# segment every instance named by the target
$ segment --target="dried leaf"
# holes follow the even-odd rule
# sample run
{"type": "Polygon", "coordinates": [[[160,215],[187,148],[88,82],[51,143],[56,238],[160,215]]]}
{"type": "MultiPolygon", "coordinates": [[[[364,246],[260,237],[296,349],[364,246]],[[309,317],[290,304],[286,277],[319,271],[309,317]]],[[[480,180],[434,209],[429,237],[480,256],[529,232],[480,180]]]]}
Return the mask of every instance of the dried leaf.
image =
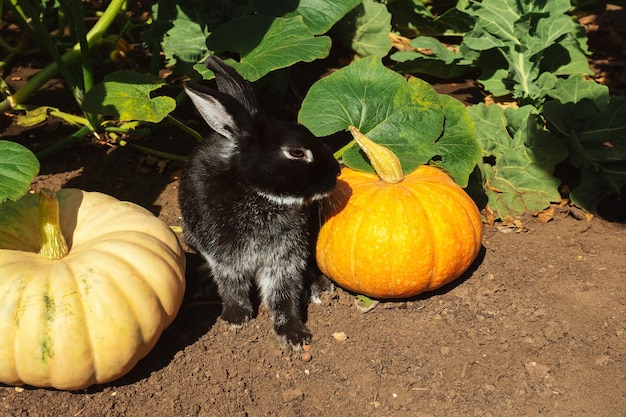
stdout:
{"type": "Polygon", "coordinates": [[[555,206],[556,205],[550,205],[547,209],[534,213],[534,215],[540,222],[545,224],[554,218],[555,206]]]}

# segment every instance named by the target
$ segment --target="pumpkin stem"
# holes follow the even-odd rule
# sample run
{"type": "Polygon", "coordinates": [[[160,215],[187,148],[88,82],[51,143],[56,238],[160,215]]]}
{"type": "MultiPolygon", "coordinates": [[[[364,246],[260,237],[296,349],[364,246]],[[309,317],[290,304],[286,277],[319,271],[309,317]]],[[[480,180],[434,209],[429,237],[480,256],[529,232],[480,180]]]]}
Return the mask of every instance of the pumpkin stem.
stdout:
{"type": "Polygon", "coordinates": [[[404,176],[401,164],[399,158],[388,148],[375,142],[360,132],[358,128],[350,125],[349,130],[355,140],[368,157],[372,166],[381,180],[386,183],[392,184],[397,183],[403,180],[404,176]]]}
{"type": "Polygon", "coordinates": [[[41,246],[39,254],[44,258],[50,260],[62,259],[69,251],[68,246],[60,228],[59,213],[59,203],[55,193],[53,191],[44,188],[39,191],[39,220],[40,226],[41,246]]]}

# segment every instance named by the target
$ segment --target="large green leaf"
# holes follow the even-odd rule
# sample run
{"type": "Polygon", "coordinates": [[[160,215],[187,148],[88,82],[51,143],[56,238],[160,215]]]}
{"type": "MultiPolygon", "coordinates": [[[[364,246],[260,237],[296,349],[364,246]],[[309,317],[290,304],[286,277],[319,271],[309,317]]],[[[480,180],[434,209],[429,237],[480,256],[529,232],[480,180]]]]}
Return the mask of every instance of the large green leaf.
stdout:
{"type": "MultiPolygon", "coordinates": [[[[409,45],[417,50],[415,51],[405,51],[405,53],[414,54],[417,56],[422,56],[427,59],[436,59],[444,61],[446,64],[450,64],[457,60],[461,59],[462,57],[458,52],[454,52],[445,46],[435,38],[427,36],[421,36],[410,41],[409,45]],[[418,50],[428,50],[429,54],[423,54],[418,50]]],[[[399,52],[393,55],[402,54],[399,52]]]]}
{"type": "Polygon", "coordinates": [[[392,16],[392,24],[395,32],[399,32],[403,35],[408,37],[422,35],[430,35],[434,36],[447,35],[451,36],[460,35],[470,30],[473,23],[472,19],[466,14],[456,8],[451,8],[446,10],[442,13],[433,14],[431,10],[434,4],[426,4],[426,2],[421,0],[393,0],[391,1],[386,1],[387,8],[392,16]]]}
{"type": "Polygon", "coordinates": [[[486,183],[486,191],[489,201],[489,205],[498,218],[517,215],[524,212],[542,210],[552,202],[561,200],[558,189],[559,182],[552,174],[556,163],[564,159],[568,155],[564,144],[553,135],[539,127],[540,120],[533,106],[525,106],[519,109],[503,109],[498,106],[486,107],[483,103],[469,108],[469,112],[475,125],[476,137],[488,161],[493,158],[496,162],[484,162],[480,167],[486,183]]]}
{"type": "MultiPolygon", "coordinates": [[[[407,82],[402,76],[384,66],[379,58],[369,57],[357,61],[316,82],[309,91],[303,102],[298,120],[317,136],[326,136],[346,129],[353,124],[375,141],[392,149],[401,161],[405,173],[411,172],[418,166],[430,160],[443,168],[462,186],[466,186],[469,175],[473,170],[480,156],[480,150],[474,136],[473,125],[464,105],[456,99],[437,94],[431,86],[422,80],[414,78],[407,82]]],[[[373,172],[368,160],[355,144],[342,154],[342,162],[354,169],[373,172]]]]}
{"type": "Polygon", "coordinates": [[[590,86],[573,90],[573,85],[581,87],[585,84],[575,79],[570,79],[559,87],[558,97],[565,101],[553,100],[544,105],[544,115],[553,129],[565,138],[570,152],[569,162],[582,170],[581,184],[569,195],[573,202],[587,211],[593,211],[600,195],[611,193],[619,194],[622,187],[626,185],[626,98],[606,95],[606,90],[590,86]],[[568,86],[575,92],[567,96],[564,90],[568,86]]]}
{"type": "Polygon", "coordinates": [[[183,9],[178,8],[178,12],[177,19],[173,21],[173,27],[163,39],[162,46],[169,67],[181,61],[190,63],[196,62],[206,55],[207,51],[205,41],[209,33],[206,28],[199,23],[189,18],[183,9]]]}
{"type": "Polygon", "coordinates": [[[562,14],[557,14],[550,18],[539,19],[537,26],[536,33],[533,35],[528,34],[522,38],[522,42],[526,42],[526,47],[530,56],[533,56],[554,44],[559,42],[565,35],[573,31],[574,27],[574,23],[569,15],[562,14]]]}
{"type": "Polygon", "coordinates": [[[510,43],[519,45],[520,41],[515,31],[515,22],[519,20],[521,14],[515,1],[507,0],[486,0],[482,2],[473,2],[471,7],[464,11],[470,15],[479,18],[480,25],[484,30],[488,34],[504,44],[510,43]]]}
{"type": "Polygon", "coordinates": [[[540,166],[533,162],[534,154],[527,148],[518,146],[503,155],[498,161],[496,166],[487,171],[486,179],[488,184],[486,192],[490,207],[499,218],[514,216],[526,212],[534,212],[547,208],[551,202],[557,202],[561,199],[558,190],[559,181],[549,174],[540,166]]]}
{"type": "Polygon", "coordinates": [[[586,37],[579,24],[574,23],[571,17],[566,14],[570,7],[569,0],[558,0],[547,2],[507,0],[485,0],[481,2],[474,2],[464,11],[476,19],[475,28],[464,37],[462,47],[481,52],[481,57],[476,63],[484,70],[479,79],[487,89],[497,96],[511,94],[522,102],[529,102],[540,105],[544,100],[557,75],[568,75],[574,73],[590,73],[585,56],[586,50],[586,37]],[[492,51],[497,51],[505,60],[498,60],[492,51]]]}
{"type": "Polygon", "coordinates": [[[8,199],[15,201],[25,194],[28,191],[30,184],[39,171],[40,166],[38,160],[32,152],[23,146],[14,142],[0,140],[0,204],[8,199]]]}
{"type": "MultiPolygon", "coordinates": [[[[242,17],[231,21],[223,25],[212,33],[207,40],[208,47],[216,53],[227,52],[233,52],[239,54],[241,60],[229,62],[243,77],[250,81],[255,81],[272,71],[290,66],[300,61],[308,62],[326,57],[330,51],[331,41],[328,36],[320,36],[316,37],[305,23],[300,15],[288,18],[277,18],[268,16],[257,15],[242,17]]],[[[198,64],[193,67],[207,79],[212,78],[212,73],[205,68],[203,64],[198,64]]]]}
{"type": "Polygon", "coordinates": [[[387,10],[386,6],[373,0],[363,0],[361,4],[352,10],[337,26],[337,32],[345,45],[353,50],[358,56],[363,57],[375,55],[381,57],[386,56],[391,48],[391,40],[389,35],[391,31],[391,15],[387,10]]]}
{"type": "Polygon", "coordinates": [[[198,7],[185,7],[187,2],[161,1],[153,6],[154,21],[146,35],[148,43],[160,43],[168,66],[189,64],[194,64],[200,60],[206,55],[207,51],[205,40],[209,33],[200,16],[198,7]]]}
{"type": "Polygon", "coordinates": [[[543,72],[549,72],[558,76],[568,76],[572,74],[580,74],[593,75],[594,73],[589,67],[588,59],[586,54],[582,52],[578,46],[578,42],[569,35],[564,40],[547,48],[543,53],[540,67],[543,72]]]}
{"type": "Polygon", "coordinates": [[[399,63],[393,67],[397,72],[426,74],[441,78],[455,78],[475,69],[469,65],[471,61],[466,61],[461,53],[452,51],[435,38],[427,36],[421,36],[412,40],[409,45],[416,50],[399,51],[392,54],[390,58],[399,63]],[[429,50],[429,53],[423,53],[419,51],[429,50]]]}
{"type": "MultiPolygon", "coordinates": [[[[347,129],[350,125],[354,125],[373,140],[391,148],[401,160],[405,172],[410,172],[437,154],[435,143],[443,131],[444,113],[437,94],[428,83],[418,79],[408,83],[402,76],[383,66],[379,58],[369,57],[355,62],[318,81],[312,86],[304,100],[299,115],[298,121],[318,136],[324,136],[347,129]]],[[[342,158],[345,163],[355,169],[374,172],[366,158],[356,145],[346,151],[342,158]]]]}
{"type": "Polygon", "coordinates": [[[549,122],[563,135],[571,139],[573,161],[580,161],[580,165],[587,165],[585,161],[596,163],[626,161],[626,98],[611,96],[609,100],[597,99],[600,103],[605,102],[603,110],[591,100],[585,99],[577,103],[567,103],[563,104],[553,101],[545,104],[544,113],[549,122]]]}
{"type": "Polygon", "coordinates": [[[584,99],[589,99],[593,101],[598,105],[602,105],[602,103],[608,103],[609,93],[608,87],[589,79],[585,79],[581,74],[573,74],[567,80],[559,79],[554,89],[548,93],[549,96],[556,99],[561,103],[577,103],[584,99]]]}
{"type": "Polygon", "coordinates": [[[469,107],[469,113],[477,131],[476,136],[484,157],[499,157],[509,150],[511,146],[510,143],[511,139],[507,127],[508,122],[504,112],[499,106],[486,106],[482,104],[469,107]]]}
{"type": "Polygon", "coordinates": [[[444,128],[443,133],[436,143],[438,155],[442,158],[434,162],[446,170],[459,185],[466,188],[469,176],[480,159],[481,155],[481,151],[476,140],[474,130],[474,125],[464,104],[450,96],[440,94],[439,99],[445,114],[444,128]]]}
{"type": "Polygon", "coordinates": [[[83,110],[90,113],[112,116],[121,121],[131,121],[136,120],[157,123],[164,119],[177,106],[175,101],[172,97],[162,96],[151,98],[150,93],[160,87],[165,82],[159,77],[128,70],[123,70],[107,74],[104,78],[103,83],[95,85],[85,96],[83,102],[83,110]]]}
{"type": "Polygon", "coordinates": [[[588,51],[584,28],[573,20],[568,13],[571,7],[569,0],[534,1],[528,0],[494,0],[472,1],[465,0],[457,2],[456,13],[473,18],[473,28],[463,36],[458,52],[451,53],[435,38],[418,37],[411,42],[412,47],[429,49],[429,55],[415,51],[396,52],[390,57],[400,63],[396,70],[414,73],[424,73],[444,78],[457,73],[451,66],[459,69],[478,68],[481,72],[478,78],[486,90],[496,96],[512,95],[522,104],[531,103],[538,107],[542,105],[548,93],[554,86],[557,76],[567,76],[571,74],[590,74],[586,55],[588,51]]]}
{"type": "Polygon", "coordinates": [[[361,0],[277,0],[273,1],[261,0],[252,0],[254,10],[261,14],[284,17],[290,17],[302,15],[304,22],[311,30],[316,35],[324,34],[338,21],[361,2],[361,0]]]}
{"type": "Polygon", "coordinates": [[[506,42],[492,35],[481,26],[483,22],[479,20],[476,23],[473,30],[464,36],[462,45],[472,50],[479,51],[487,51],[492,49],[505,48],[507,44],[506,42]]]}
{"type": "Polygon", "coordinates": [[[241,16],[249,10],[249,0],[160,0],[152,6],[153,19],[147,30],[142,33],[142,41],[148,45],[154,53],[157,47],[162,48],[167,66],[174,67],[175,74],[189,74],[193,65],[201,61],[209,53],[206,43],[206,39],[210,32],[227,22],[241,16]]]}

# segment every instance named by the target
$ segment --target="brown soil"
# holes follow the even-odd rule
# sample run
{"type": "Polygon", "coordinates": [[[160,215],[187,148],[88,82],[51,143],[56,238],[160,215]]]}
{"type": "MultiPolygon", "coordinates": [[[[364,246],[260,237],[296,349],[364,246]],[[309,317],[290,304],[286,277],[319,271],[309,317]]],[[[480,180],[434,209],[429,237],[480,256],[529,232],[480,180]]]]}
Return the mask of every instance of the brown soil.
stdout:
{"type": "MultiPolygon", "coordinates": [[[[308,306],[308,326],[314,334],[310,361],[303,361],[300,353],[281,346],[272,332],[267,310],[263,308],[246,329],[235,332],[219,318],[220,306],[215,298],[186,299],[175,322],[165,331],[155,349],[126,376],[110,384],[75,392],[0,385],[0,416],[14,416],[356,416],[558,416],[616,417],[626,413],[626,226],[596,218],[589,222],[575,219],[567,208],[557,209],[552,220],[544,224],[527,215],[511,226],[486,226],[482,253],[464,277],[437,291],[408,300],[384,302],[364,314],[357,306],[355,296],[340,289],[324,295],[322,304],[308,306]],[[335,337],[345,333],[345,340],[335,337]]],[[[72,187],[99,191],[144,205],[170,225],[180,225],[176,194],[180,164],[148,158],[130,146],[117,147],[95,142],[75,145],[58,156],[45,160],[33,187],[72,187]]],[[[0,123],[0,138],[17,140],[35,148],[72,130],[52,122],[24,132],[7,118],[0,123]]],[[[144,141],[181,152],[194,144],[175,130],[166,128],[144,141]]],[[[446,90],[467,92],[463,86],[445,85],[446,90]]]]}

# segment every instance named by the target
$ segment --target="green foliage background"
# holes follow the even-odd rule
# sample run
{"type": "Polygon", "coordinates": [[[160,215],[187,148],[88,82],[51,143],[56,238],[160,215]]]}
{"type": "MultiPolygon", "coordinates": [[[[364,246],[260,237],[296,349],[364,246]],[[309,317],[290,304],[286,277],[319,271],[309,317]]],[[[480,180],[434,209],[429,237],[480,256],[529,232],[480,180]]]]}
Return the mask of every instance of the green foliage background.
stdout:
{"type": "MultiPolygon", "coordinates": [[[[455,1],[397,0],[212,0],[159,0],[152,7],[150,20],[137,23],[124,18],[122,0],[111,0],[94,27],[86,31],[80,2],[41,3],[35,0],[9,0],[6,7],[25,33],[46,50],[53,45],[52,63],[17,93],[3,87],[2,111],[19,111],[21,124],[34,124],[48,117],[60,117],[78,126],[77,133],[54,148],[36,155],[42,158],[91,133],[114,135],[155,129],[166,120],[198,138],[198,134],[174,119],[176,106],[184,99],[179,79],[210,80],[214,75],[202,65],[207,54],[219,54],[259,89],[272,87],[299,104],[298,121],[320,138],[346,130],[351,125],[395,151],[407,172],[426,162],[441,167],[498,218],[539,211],[560,200],[560,180],[554,176],[555,166],[566,163],[580,172],[580,184],[571,191],[570,200],[590,213],[605,195],[620,193],[626,183],[626,107],[623,97],[610,96],[607,88],[594,82],[586,59],[589,53],[585,31],[574,16],[584,10],[597,11],[605,5],[601,0],[461,0],[455,1]],[[451,97],[439,94],[419,76],[423,75],[445,78],[475,75],[486,92],[516,104],[508,109],[480,104],[468,107],[451,97]],[[75,94],[82,115],[69,114],[52,106],[28,107],[28,97],[58,71],[75,94]],[[343,51],[353,62],[314,83],[301,97],[292,68],[323,59],[332,63],[333,51],[343,51]],[[148,69],[125,60],[122,66],[112,57],[123,53],[120,40],[136,32],[153,57],[148,69]],[[60,23],[69,25],[70,39],[54,37],[47,28],[60,23]],[[395,50],[391,34],[407,38],[410,49],[395,50]],[[101,82],[93,82],[93,62],[107,72],[101,82]],[[168,78],[159,76],[164,68],[170,69],[168,78]],[[163,85],[176,94],[163,95],[163,85]]],[[[24,193],[38,169],[38,160],[0,141],[0,199],[15,198],[24,193]]],[[[355,169],[372,170],[367,159],[351,141],[336,153],[345,164],[355,169]]]]}

